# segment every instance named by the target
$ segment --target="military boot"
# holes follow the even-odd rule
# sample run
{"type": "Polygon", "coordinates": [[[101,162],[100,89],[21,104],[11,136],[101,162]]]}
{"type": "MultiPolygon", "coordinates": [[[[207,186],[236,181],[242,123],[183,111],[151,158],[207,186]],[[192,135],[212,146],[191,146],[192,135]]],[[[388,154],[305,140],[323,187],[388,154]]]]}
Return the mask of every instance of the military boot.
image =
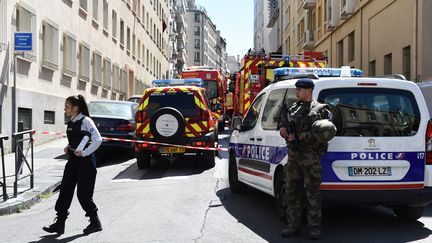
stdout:
{"type": "Polygon", "coordinates": [[[287,228],[288,229],[284,229],[281,233],[282,237],[291,237],[301,233],[301,229],[287,228]]]}
{"type": "Polygon", "coordinates": [[[312,227],[309,232],[309,238],[312,240],[317,240],[321,238],[321,229],[318,227],[312,227]]]}
{"type": "Polygon", "coordinates": [[[62,217],[63,218],[57,217],[56,216],[55,222],[52,224],[48,226],[44,226],[43,229],[45,231],[49,233],[55,233],[62,234],[64,233],[65,223],[66,218],[62,217]]]}
{"type": "Polygon", "coordinates": [[[83,231],[84,234],[90,234],[98,231],[102,231],[102,228],[101,223],[97,215],[95,216],[90,217],[90,223],[83,231]]]}

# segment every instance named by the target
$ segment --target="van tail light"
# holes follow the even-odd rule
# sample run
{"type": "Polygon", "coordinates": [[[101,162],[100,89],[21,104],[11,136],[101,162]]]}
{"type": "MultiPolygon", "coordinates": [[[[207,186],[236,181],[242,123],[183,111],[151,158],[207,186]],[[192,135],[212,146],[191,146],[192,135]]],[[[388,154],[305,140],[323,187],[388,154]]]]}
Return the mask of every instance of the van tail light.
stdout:
{"type": "Polygon", "coordinates": [[[135,128],[134,127],[131,121],[121,121],[117,126],[115,129],[117,131],[131,131],[135,128]]]}
{"type": "Polygon", "coordinates": [[[140,110],[142,111],[137,111],[135,117],[136,123],[143,123],[146,118],[146,111],[144,111],[140,110]]]}
{"type": "Polygon", "coordinates": [[[204,121],[206,121],[210,119],[210,114],[208,110],[203,110],[201,113],[201,119],[204,121]]]}
{"type": "Polygon", "coordinates": [[[432,120],[429,120],[427,127],[426,136],[426,164],[432,165],[432,120]]]}

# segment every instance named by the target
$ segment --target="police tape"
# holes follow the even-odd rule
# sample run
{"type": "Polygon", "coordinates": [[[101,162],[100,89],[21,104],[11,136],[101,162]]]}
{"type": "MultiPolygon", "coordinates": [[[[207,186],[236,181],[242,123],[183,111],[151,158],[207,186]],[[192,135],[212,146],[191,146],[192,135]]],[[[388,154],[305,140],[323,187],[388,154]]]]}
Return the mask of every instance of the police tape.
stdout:
{"type": "MultiPolygon", "coordinates": [[[[123,142],[138,143],[156,145],[160,145],[174,147],[179,147],[191,149],[205,150],[208,151],[228,151],[228,149],[227,148],[223,148],[217,147],[216,148],[210,147],[198,147],[194,146],[182,145],[166,143],[149,141],[136,140],[132,139],[113,138],[107,137],[102,137],[103,140],[108,141],[116,141],[123,142]]],[[[50,135],[54,135],[66,137],[66,134],[58,132],[36,132],[39,134],[50,135]]]]}

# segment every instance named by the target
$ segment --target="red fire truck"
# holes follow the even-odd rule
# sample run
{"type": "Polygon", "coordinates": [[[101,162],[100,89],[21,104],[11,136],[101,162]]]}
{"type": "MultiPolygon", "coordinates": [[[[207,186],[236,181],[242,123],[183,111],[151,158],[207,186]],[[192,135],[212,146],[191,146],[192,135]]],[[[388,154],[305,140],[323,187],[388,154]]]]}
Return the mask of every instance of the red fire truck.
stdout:
{"type": "Polygon", "coordinates": [[[307,67],[324,68],[327,64],[326,58],[322,52],[312,52],[306,51],[298,55],[267,54],[251,51],[249,51],[242,59],[240,70],[231,76],[232,81],[229,87],[229,91],[233,93],[233,116],[243,116],[258,93],[270,83],[274,78],[274,74],[273,69],[281,67],[307,67]]]}
{"type": "Polygon", "coordinates": [[[188,68],[181,73],[181,78],[201,78],[204,83],[204,87],[207,91],[208,96],[211,103],[212,109],[214,114],[218,121],[218,130],[223,132],[225,125],[225,106],[224,104],[225,100],[225,96],[226,87],[225,78],[220,71],[209,67],[203,66],[196,66],[188,68]]]}

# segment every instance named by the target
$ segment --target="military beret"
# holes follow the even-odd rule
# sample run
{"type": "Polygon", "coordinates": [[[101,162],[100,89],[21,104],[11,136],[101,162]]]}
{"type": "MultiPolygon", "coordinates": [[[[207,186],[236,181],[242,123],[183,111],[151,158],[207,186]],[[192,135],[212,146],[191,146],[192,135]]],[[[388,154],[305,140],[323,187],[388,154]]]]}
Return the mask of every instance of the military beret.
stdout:
{"type": "Polygon", "coordinates": [[[314,84],[312,80],[308,78],[301,78],[303,79],[299,79],[295,84],[296,87],[299,88],[303,88],[307,89],[314,88],[314,84]]]}

